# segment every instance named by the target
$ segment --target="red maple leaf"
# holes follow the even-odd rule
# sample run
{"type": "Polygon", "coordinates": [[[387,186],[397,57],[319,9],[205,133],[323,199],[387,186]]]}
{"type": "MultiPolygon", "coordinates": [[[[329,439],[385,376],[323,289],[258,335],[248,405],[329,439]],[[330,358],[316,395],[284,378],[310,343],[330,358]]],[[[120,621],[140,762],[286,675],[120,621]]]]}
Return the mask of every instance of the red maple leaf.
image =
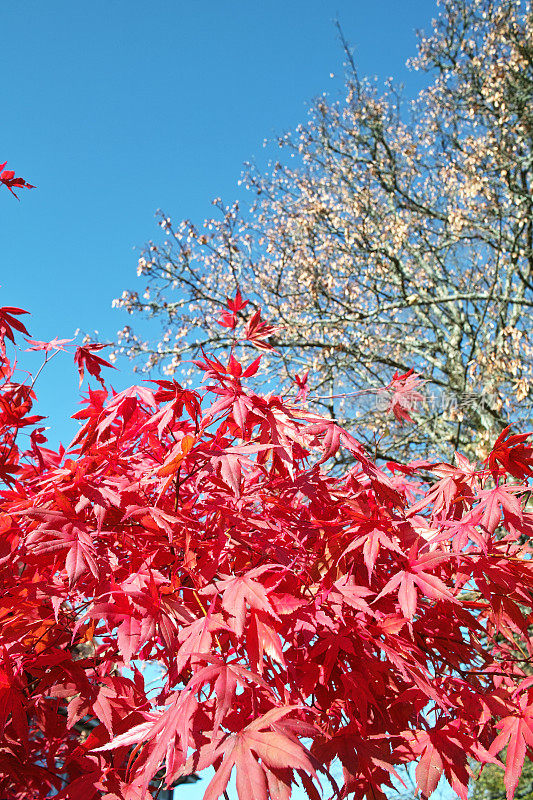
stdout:
{"type": "Polygon", "coordinates": [[[496,441],[487,459],[487,463],[494,477],[501,471],[507,473],[520,480],[524,478],[533,476],[533,445],[527,442],[532,433],[514,434],[508,435],[513,427],[509,425],[502,432],[496,441]]]}
{"type": "Polygon", "coordinates": [[[293,711],[293,707],[289,706],[275,709],[256,720],[237,733],[227,736],[213,753],[213,761],[222,757],[222,761],[204,794],[204,800],[217,800],[225,791],[234,766],[236,769],[236,783],[239,800],[267,800],[269,793],[269,773],[279,780],[285,770],[291,775],[293,770],[303,771],[316,777],[316,761],[304,745],[298,741],[290,727],[282,722],[283,718],[293,711]],[[272,730],[263,730],[271,726],[272,730]]]}
{"type": "Polygon", "coordinates": [[[12,170],[4,170],[7,162],[2,163],[4,164],[0,164],[0,170],[2,170],[0,174],[0,183],[6,186],[11,193],[18,199],[18,195],[14,192],[14,188],[25,188],[30,189],[35,187],[20,177],[15,177],[15,172],[12,170]]]}
{"type": "Polygon", "coordinates": [[[10,341],[14,343],[14,330],[29,336],[29,333],[24,325],[20,320],[16,319],[16,316],[29,313],[22,309],[15,307],[0,307],[0,353],[5,356],[5,344],[4,340],[6,336],[10,341]]]}
{"type": "Polygon", "coordinates": [[[405,421],[414,423],[410,413],[423,399],[422,394],[417,389],[425,383],[412,368],[403,374],[395,373],[390,383],[385,387],[379,390],[378,394],[383,394],[388,397],[388,404],[385,409],[387,413],[392,412],[395,418],[401,423],[405,421]]]}
{"type": "Polygon", "coordinates": [[[267,341],[282,329],[278,326],[272,326],[266,323],[262,318],[261,313],[261,309],[258,309],[252,317],[248,321],[245,327],[244,334],[244,338],[252,343],[256,348],[264,350],[274,350],[274,346],[267,341]]]}
{"type": "Polygon", "coordinates": [[[514,793],[519,781],[526,752],[529,751],[530,759],[533,755],[533,706],[527,706],[527,694],[521,698],[521,713],[504,717],[497,723],[500,733],[494,740],[489,749],[490,755],[496,755],[507,746],[507,750],[504,781],[507,789],[507,800],[512,800],[514,793]]]}
{"type": "Polygon", "coordinates": [[[110,345],[106,344],[93,342],[86,345],[80,346],[75,350],[74,360],[78,367],[80,378],[79,382],[80,388],[83,381],[85,369],[99,381],[102,386],[104,386],[104,382],[101,376],[101,371],[102,365],[116,369],[115,367],[101,357],[94,355],[94,352],[99,351],[110,345]]]}
{"type": "Polygon", "coordinates": [[[308,382],[309,371],[307,371],[301,375],[295,375],[294,380],[298,388],[298,391],[296,395],[296,401],[300,401],[305,402],[309,393],[309,389],[308,382]]]}
{"type": "Polygon", "coordinates": [[[236,290],[235,298],[227,298],[227,307],[230,312],[223,312],[222,316],[217,321],[222,327],[226,327],[231,329],[235,329],[237,322],[237,316],[239,311],[240,311],[248,305],[248,301],[243,301],[240,291],[236,290]]]}
{"type": "Polygon", "coordinates": [[[249,301],[243,301],[240,291],[241,290],[237,290],[234,299],[227,298],[227,307],[235,314],[247,306],[249,301]]]}
{"type": "Polygon", "coordinates": [[[400,607],[406,619],[412,620],[417,609],[417,589],[425,596],[438,600],[445,600],[452,603],[458,603],[443,581],[427,570],[434,568],[449,558],[446,554],[432,552],[417,556],[415,545],[409,557],[409,565],[407,569],[401,570],[392,577],[383,588],[378,597],[382,597],[399,587],[398,600],[400,607]]]}
{"type": "Polygon", "coordinates": [[[46,342],[37,340],[27,339],[27,343],[31,345],[29,348],[26,348],[27,351],[42,351],[46,353],[62,351],[66,351],[66,349],[63,345],[73,341],[73,339],[58,339],[56,336],[54,339],[46,342]]]}
{"type": "Polygon", "coordinates": [[[254,579],[273,569],[271,565],[252,569],[239,577],[230,577],[217,581],[216,585],[207,587],[201,591],[206,594],[212,594],[222,591],[222,606],[230,616],[229,624],[239,636],[243,633],[245,624],[247,604],[250,608],[264,611],[274,618],[278,618],[269,600],[262,583],[254,579]]]}

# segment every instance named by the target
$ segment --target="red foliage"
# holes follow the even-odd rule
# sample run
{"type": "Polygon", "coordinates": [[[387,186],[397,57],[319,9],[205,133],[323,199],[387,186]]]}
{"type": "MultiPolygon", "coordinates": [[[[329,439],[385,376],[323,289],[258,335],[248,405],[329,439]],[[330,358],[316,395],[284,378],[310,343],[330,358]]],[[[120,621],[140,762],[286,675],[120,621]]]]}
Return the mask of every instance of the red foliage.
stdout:
{"type": "Polygon", "coordinates": [[[78,367],[79,377],[79,385],[82,385],[86,368],[88,372],[100,382],[103,387],[104,383],[101,377],[101,369],[103,365],[115,369],[109,362],[99,356],[93,354],[98,351],[108,346],[107,344],[93,342],[76,348],[74,360],[78,367]]]}
{"type": "Polygon", "coordinates": [[[274,350],[273,346],[269,343],[269,339],[281,330],[278,326],[272,326],[266,323],[262,318],[261,313],[261,309],[258,309],[252,317],[248,321],[245,327],[244,334],[244,338],[252,343],[256,348],[264,350],[274,350]]]}
{"type": "Polygon", "coordinates": [[[388,386],[379,391],[388,398],[388,404],[385,411],[393,414],[396,419],[401,423],[405,421],[409,422],[413,422],[410,412],[419,403],[424,399],[418,390],[425,382],[411,369],[403,374],[395,373],[391,382],[388,386]]]}
{"type": "Polygon", "coordinates": [[[499,470],[498,466],[500,462],[503,475],[507,473],[520,480],[526,476],[533,477],[533,450],[528,434],[519,434],[509,435],[512,426],[507,426],[496,441],[487,462],[495,478],[499,470]]]}
{"type": "MultiPolygon", "coordinates": [[[[430,794],[443,773],[461,798],[466,799],[470,757],[488,763],[507,745],[506,782],[511,798],[524,757],[533,750],[533,681],[524,670],[531,653],[527,632],[533,600],[532,517],[522,500],[531,471],[531,452],[523,437],[502,437],[485,468],[458,457],[457,466],[438,464],[431,489],[413,477],[414,468],[387,473],[370,460],[356,440],[338,426],[276,396],[257,395],[242,383],[260,367],[258,361],[246,367],[231,356],[226,363],[208,356],[198,363],[210,385],[202,392],[187,390],[171,380],[109,396],[105,389],[90,390],[77,417],[83,424],[68,452],[47,450],[42,428],[34,430],[28,451],[19,450],[18,431],[33,428],[32,391],[15,381],[10,363],[3,358],[0,398],[0,469],[4,487],[0,495],[0,796],[23,800],[55,796],[60,800],[141,800],[157,773],[167,785],[186,773],[213,765],[216,775],[206,787],[206,800],[217,800],[235,769],[239,800],[287,799],[297,778],[314,799],[318,783],[332,783],[334,793],[381,798],[397,766],[418,760],[416,778],[423,796],[430,794]],[[156,697],[146,686],[138,666],[141,660],[160,664],[164,674],[156,697]],[[336,477],[326,463],[341,447],[352,456],[352,466],[336,477]],[[328,771],[335,758],[343,764],[343,785],[337,787],[328,771]],[[93,730],[85,740],[78,729],[81,722],[93,730]]],[[[93,346],[77,350],[77,361],[103,383],[93,346]]],[[[12,309],[3,309],[1,338],[25,331],[12,309]]],[[[248,325],[247,336],[264,348],[267,329],[256,314],[248,325]]]]}
{"type": "Polygon", "coordinates": [[[29,313],[17,307],[2,307],[0,310],[0,354],[5,357],[5,338],[9,339],[13,344],[15,340],[15,331],[29,334],[23,323],[15,317],[29,313]]]}
{"type": "Polygon", "coordinates": [[[35,187],[23,179],[15,176],[15,172],[12,170],[3,170],[7,163],[7,162],[0,164],[0,184],[5,185],[12,194],[18,199],[18,195],[15,193],[14,188],[26,188],[31,189],[35,187]]]}
{"type": "Polygon", "coordinates": [[[234,299],[227,297],[227,307],[230,311],[224,311],[220,319],[216,320],[220,325],[231,329],[235,329],[237,322],[237,316],[239,311],[240,311],[248,305],[248,301],[243,301],[240,291],[237,290],[234,299]]]}

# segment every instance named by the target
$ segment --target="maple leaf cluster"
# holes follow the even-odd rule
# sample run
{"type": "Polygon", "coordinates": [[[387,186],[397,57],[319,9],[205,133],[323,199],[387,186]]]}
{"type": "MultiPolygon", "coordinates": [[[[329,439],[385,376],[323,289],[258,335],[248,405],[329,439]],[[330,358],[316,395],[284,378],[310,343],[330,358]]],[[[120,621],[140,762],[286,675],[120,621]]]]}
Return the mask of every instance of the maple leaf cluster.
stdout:
{"type": "MultiPolygon", "coordinates": [[[[262,312],[259,307],[247,321],[244,327],[243,334],[243,340],[249,342],[258,349],[267,351],[274,349],[268,340],[280,331],[280,327],[270,325],[263,320],[262,316],[262,312]]],[[[233,330],[237,327],[240,312],[248,305],[249,301],[243,301],[240,290],[237,290],[234,298],[227,297],[223,312],[221,316],[217,321],[220,326],[233,330]]]]}
{"type": "MultiPolygon", "coordinates": [[[[60,800],[141,800],[158,787],[213,766],[216,773],[205,787],[205,800],[217,800],[234,772],[239,800],[289,800],[294,783],[300,783],[309,795],[385,798],[399,767],[415,760],[418,789],[426,798],[444,774],[458,796],[466,800],[472,758],[481,763],[500,763],[497,755],[506,749],[505,781],[511,799],[524,758],[533,751],[533,680],[530,676],[531,645],[528,630],[533,601],[532,514],[526,507],[533,452],[522,434],[503,433],[486,464],[475,465],[459,454],[454,464],[423,465],[433,478],[426,484],[412,466],[375,464],[351,433],[302,407],[306,377],[298,378],[302,396],[292,404],[273,394],[256,394],[245,383],[261,366],[206,354],[195,362],[205,379],[202,390],[192,391],[169,379],[115,393],[106,386],[94,344],[76,352],[77,366],[87,368],[101,385],[89,389],[78,414],[79,430],[67,451],[48,449],[39,416],[32,414],[33,391],[17,379],[4,347],[27,330],[19,320],[21,308],[0,309],[0,335],[3,345],[0,403],[0,796],[23,800],[54,796],[60,800]],[[163,677],[155,692],[145,683],[140,662],[159,664],[163,677]],[[331,473],[328,462],[343,448],[353,459],[342,475],[331,473]],[[331,773],[334,762],[343,765],[339,784],[331,773]],[[24,432],[30,434],[30,449],[21,449],[24,432]]],[[[61,350],[66,341],[32,342],[35,350],[61,350]]],[[[259,316],[245,333],[263,343],[259,316]]]]}

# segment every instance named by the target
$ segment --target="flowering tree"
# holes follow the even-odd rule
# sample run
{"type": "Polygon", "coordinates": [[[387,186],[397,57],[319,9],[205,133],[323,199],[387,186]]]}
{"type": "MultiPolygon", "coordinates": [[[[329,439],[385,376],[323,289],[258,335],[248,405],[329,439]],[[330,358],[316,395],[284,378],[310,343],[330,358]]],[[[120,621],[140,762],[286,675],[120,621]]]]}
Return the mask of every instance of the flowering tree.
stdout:
{"type": "Polygon", "coordinates": [[[380,456],[402,458],[408,453],[438,453],[448,459],[455,448],[486,454],[490,444],[510,419],[530,420],[532,395],[531,309],[533,304],[533,117],[533,16],[530,3],[513,0],[446,0],[430,35],[422,39],[412,67],[428,72],[428,86],[407,109],[392,85],[380,95],[372,82],[360,79],[348,53],[346,99],[336,104],[321,96],[314,104],[308,122],[281,139],[282,157],[265,175],[249,166],[243,179],[256,199],[252,210],[242,215],[237,206],[215,201],[218,215],[199,229],[189,221],[176,225],[162,214],[163,242],[150,244],[139,261],[139,273],[149,280],[145,294],[126,291],[116,303],[132,312],[157,316],[165,327],[160,343],[149,344],[128,327],[121,333],[122,348],[149,368],[159,364],[171,375],[202,345],[215,351],[227,349],[236,328],[246,323],[259,306],[280,326],[269,341],[276,347],[266,358],[287,383],[309,369],[309,398],[348,424],[357,424],[358,435],[380,456]],[[383,426],[383,404],[367,393],[412,368],[427,381],[423,402],[413,403],[417,427],[383,426]],[[228,298],[239,288],[251,302],[220,319],[228,298]]]}
{"type": "MultiPolygon", "coordinates": [[[[533,680],[526,669],[532,654],[527,629],[533,605],[532,517],[526,506],[533,469],[533,450],[525,435],[503,431],[483,465],[457,454],[455,463],[424,464],[434,475],[431,486],[416,477],[416,468],[391,463],[386,471],[374,463],[354,436],[337,424],[275,394],[259,394],[247,386],[262,364],[204,354],[195,362],[207,385],[196,392],[168,379],[114,393],[105,385],[100,345],[77,348],[76,364],[101,383],[89,390],[76,417],[81,427],[67,451],[48,449],[40,418],[32,413],[34,384],[19,383],[4,345],[26,331],[19,308],[1,308],[0,467],[4,487],[0,494],[0,795],[18,800],[56,797],[60,800],[142,800],[155,784],[170,785],[185,774],[214,766],[215,774],[204,790],[206,800],[219,798],[234,771],[240,800],[287,800],[296,781],[315,799],[321,784],[328,795],[384,798],[398,767],[417,760],[416,777],[422,796],[430,796],[443,773],[459,796],[466,800],[470,758],[492,765],[506,746],[505,778],[509,800],[533,745],[533,680]],[[138,661],[158,663],[164,675],[155,695],[145,684],[138,661]],[[349,451],[353,463],[336,477],[327,468],[338,449],[349,451]],[[335,782],[336,764],[343,766],[340,785],[335,782]]],[[[262,349],[271,331],[257,314],[247,341],[262,349]]],[[[70,343],[29,341],[30,348],[43,351],[45,360],[70,343]]]]}

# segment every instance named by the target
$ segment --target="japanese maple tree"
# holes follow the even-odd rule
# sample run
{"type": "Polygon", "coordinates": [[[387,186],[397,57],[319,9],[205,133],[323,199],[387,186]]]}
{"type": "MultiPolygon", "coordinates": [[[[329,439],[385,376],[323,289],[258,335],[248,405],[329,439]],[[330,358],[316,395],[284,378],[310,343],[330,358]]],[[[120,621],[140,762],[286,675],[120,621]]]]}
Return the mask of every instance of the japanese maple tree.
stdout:
{"type": "MultiPolygon", "coordinates": [[[[0,494],[0,796],[21,800],[56,797],[60,800],[139,800],[188,773],[214,766],[215,776],[205,784],[205,800],[217,800],[234,772],[239,800],[287,800],[298,781],[312,799],[320,796],[384,798],[398,767],[416,761],[416,778],[422,797],[430,796],[443,773],[460,798],[466,800],[471,759],[493,765],[506,748],[505,781],[511,799],[525,757],[533,751],[533,679],[529,674],[533,568],[530,541],[533,517],[527,507],[533,450],[525,437],[505,430],[486,463],[476,464],[459,454],[452,463],[412,465],[377,466],[354,436],[332,421],[307,411],[302,402],[253,391],[248,384],[261,367],[260,358],[243,364],[233,352],[199,357],[194,365],[204,379],[203,390],[185,389],[174,380],[159,380],[115,394],[101,375],[107,364],[93,344],[77,350],[76,364],[97,379],[75,416],[81,427],[67,450],[48,448],[41,417],[32,412],[34,386],[18,380],[8,351],[17,335],[27,333],[18,307],[1,308],[0,466],[4,486],[0,494]],[[164,675],[155,694],[145,683],[139,662],[158,663],[164,675]],[[328,468],[339,448],[350,452],[353,462],[341,475],[328,468]]],[[[251,308],[244,333],[260,352],[268,349],[273,327],[251,308]]],[[[412,375],[396,376],[390,414],[409,414],[401,394],[412,375]]],[[[230,300],[220,322],[226,326],[244,307],[241,297],[230,300]]],[[[69,343],[57,339],[49,343],[29,342],[46,357],[69,343]]],[[[305,395],[305,375],[297,386],[305,395]]]]}

